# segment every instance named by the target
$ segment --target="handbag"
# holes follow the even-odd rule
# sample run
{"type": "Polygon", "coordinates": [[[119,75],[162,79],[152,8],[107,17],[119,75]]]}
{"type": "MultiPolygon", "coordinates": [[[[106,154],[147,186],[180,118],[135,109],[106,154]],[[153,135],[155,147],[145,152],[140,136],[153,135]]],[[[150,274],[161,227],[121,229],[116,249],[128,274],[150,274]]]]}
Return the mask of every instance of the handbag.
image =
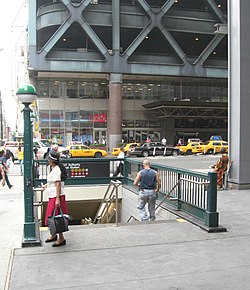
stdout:
{"type": "Polygon", "coordinates": [[[48,219],[48,224],[51,236],[52,235],[56,235],[54,234],[65,232],[69,230],[68,227],[68,219],[64,215],[62,212],[62,210],[60,206],[59,209],[59,214],[57,215],[55,215],[56,211],[56,207],[54,210],[52,216],[51,215],[48,219]]]}

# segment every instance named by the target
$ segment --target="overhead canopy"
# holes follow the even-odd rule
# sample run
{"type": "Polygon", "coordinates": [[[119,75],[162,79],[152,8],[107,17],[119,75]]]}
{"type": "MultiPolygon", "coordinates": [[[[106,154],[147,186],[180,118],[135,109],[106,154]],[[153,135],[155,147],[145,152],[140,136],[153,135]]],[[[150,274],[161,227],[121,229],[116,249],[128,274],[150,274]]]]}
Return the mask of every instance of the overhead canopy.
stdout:
{"type": "Polygon", "coordinates": [[[144,105],[143,107],[152,114],[153,117],[158,119],[169,118],[196,118],[223,119],[227,118],[228,114],[228,103],[224,102],[204,102],[182,101],[157,101],[144,105]]]}

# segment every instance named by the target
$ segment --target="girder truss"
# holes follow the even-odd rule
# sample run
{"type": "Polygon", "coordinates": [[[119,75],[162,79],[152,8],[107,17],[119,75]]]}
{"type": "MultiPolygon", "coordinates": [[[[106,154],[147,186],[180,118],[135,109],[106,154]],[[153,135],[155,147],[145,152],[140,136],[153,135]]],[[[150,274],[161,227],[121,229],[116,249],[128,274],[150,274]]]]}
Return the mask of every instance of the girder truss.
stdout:
{"type": "Polygon", "coordinates": [[[222,119],[226,119],[228,116],[228,103],[218,103],[214,102],[212,103],[206,102],[208,103],[202,102],[199,103],[195,102],[155,102],[143,106],[151,113],[153,117],[158,119],[169,118],[181,118],[179,119],[187,118],[222,119]]]}
{"type": "MultiPolygon", "coordinates": [[[[169,32],[167,27],[163,25],[162,19],[175,3],[175,0],[166,0],[164,5],[156,13],[145,0],[136,0],[143,9],[150,19],[148,23],[144,28],[128,47],[121,57],[125,57],[126,61],[135,51],[149,33],[156,27],[159,29],[174,51],[182,61],[184,65],[191,65],[190,61],[171,33],[169,32]]],[[[84,0],[80,5],[75,5],[69,0],[61,0],[61,1],[69,11],[69,18],[63,23],[52,37],[47,42],[42,49],[46,54],[54,47],[57,42],[74,22],[78,22],[83,29],[99,50],[106,60],[109,60],[114,53],[114,51],[109,51],[105,45],[83,17],[83,12],[90,4],[93,0],[84,0]]],[[[211,41],[198,57],[192,65],[202,65],[217,46],[222,40],[225,35],[220,33],[215,35],[211,41]]],[[[223,14],[217,6],[214,0],[205,0],[218,20],[218,24],[226,24],[227,22],[223,14]]],[[[118,48],[120,44],[114,42],[120,42],[120,38],[114,35],[114,29],[113,31],[113,39],[117,39],[113,42],[113,47],[118,48]]],[[[119,21],[113,24],[117,26],[117,31],[121,30],[120,29],[119,21]]],[[[119,1],[114,0],[112,5],[117,6],[119,1]]]]}

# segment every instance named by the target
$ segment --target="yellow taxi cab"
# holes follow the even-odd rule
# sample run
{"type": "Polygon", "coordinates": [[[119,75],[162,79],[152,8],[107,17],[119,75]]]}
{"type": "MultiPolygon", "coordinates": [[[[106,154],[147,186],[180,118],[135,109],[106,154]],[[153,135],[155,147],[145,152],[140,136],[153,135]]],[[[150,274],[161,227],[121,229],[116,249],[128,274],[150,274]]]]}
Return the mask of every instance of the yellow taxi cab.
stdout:
{"type": "Polygon", "coordinates": [[[190,142],[185,145],[177,146],[175,147],[179,149],[179,153],[182,154],[188,155],[200,153],[203,153],[203,149],[202,144],[204,143],[200,142],[190,142]]]}
{"type": "Polygon", "coordinates": [[[106,150],[97,149],[93,149],[87,146],[83,145],[71,145],[69,146],[68,146],[70,157],[80,157],[78,158],[85,157],[92,157],[99,158],[104,157],[108,155],[106,150]]]}
{"type": "MultiPolygon", "coordinates": [[[[140,145],[140,143],[128,143],[128,145],[127,143],[125,147],[124,145],[124,153],[126,154],[130,148],[133,148],[140,145]]],[[[120,151],[120,147],[115,147],[114,149],[113,147],[111,154],[117,156],[119,155],[120,151]]]]}
{"type": "Polygon", "coordinates": [[[228,144],[227,142],[222,140],[218,140],[214,141],[215,140],[208,140],[210,141],[206,141],[202,146],[203,152],[205,154],[212,154],[219,153],[221,149],[221,148],[225,148],[227,153],[228,151],[228,144]]]}

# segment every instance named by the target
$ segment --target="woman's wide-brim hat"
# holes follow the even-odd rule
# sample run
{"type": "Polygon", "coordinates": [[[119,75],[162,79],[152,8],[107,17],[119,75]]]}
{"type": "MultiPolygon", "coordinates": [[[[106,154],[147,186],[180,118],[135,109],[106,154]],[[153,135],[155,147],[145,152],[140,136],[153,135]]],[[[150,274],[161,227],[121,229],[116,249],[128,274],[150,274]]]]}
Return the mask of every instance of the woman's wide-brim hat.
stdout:
{"type": "Polygon", "coordinates": [[[52,161],[53,162],[58,163],[59,161],[60,155],[57,153],[53,151],[49,152],[49,154],[47,155],[47,159],[52,161]]]}

